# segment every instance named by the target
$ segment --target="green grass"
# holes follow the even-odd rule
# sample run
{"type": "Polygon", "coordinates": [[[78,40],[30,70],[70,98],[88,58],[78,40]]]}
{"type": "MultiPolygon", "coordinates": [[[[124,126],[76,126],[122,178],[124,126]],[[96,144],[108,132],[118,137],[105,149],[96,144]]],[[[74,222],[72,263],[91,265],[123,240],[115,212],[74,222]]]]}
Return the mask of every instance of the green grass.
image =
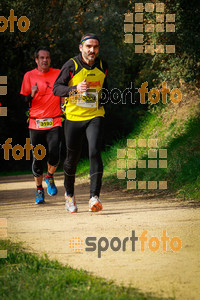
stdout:
{"type": "Polygon", "coordinates": [[[8,176],[23,175],[32,174],[32,172],[30,171],[24,170],[26,171],[12,171],[8,172],[4,171],[0,172],[0,177],[3,176],[8,176]]]}
{"type": "MultiPolygon", "coordinates": [[[[167,161],[168,166],[167,169],[159,169],[161,170],[150,169],[147,171],[141,168],[138,173],[138,177],[142,180],[167,180],[168,182],[169,189],[185,199],[200,199],[200,194],[199,190],[200,184],[200,135],[199,133],[200,119],[199,115],[192,117],[184,122],[178,122],[174,119],[168,123],[164,122],[162,112],[158,110],[153,112],[147,120],[146,124],[142,130],[140,130],[138,135],[133,132],[130,136],[133,138],[145,138],[147,139],[151,137],[157,138],[159,142],[158,144],[159,148],[167,149],[168,154],[167,161]]],[[[147,155],[140,153],[139,158],[147,159],[147,155]]]]}
{"type": "Polygon", "coordinates": [[[47,256],[39,257],[37,255],[26,252],[21,244],[11,243],[10,241],[0,240],[0,249],[7,249],[7,259],[0,259],[0,299],[29,300],[42,300],[46,299],[50,300],[59,299],[110,299],[134,299],[138,300],[151,299],[162,299],[139,293],[135,288],[126,288],[121,286],[117,286],[110,282],[100,278],[92,276],[83,270],[75,270],[68,266],[63,266],[56,261],[49,260],[47,256]]]}

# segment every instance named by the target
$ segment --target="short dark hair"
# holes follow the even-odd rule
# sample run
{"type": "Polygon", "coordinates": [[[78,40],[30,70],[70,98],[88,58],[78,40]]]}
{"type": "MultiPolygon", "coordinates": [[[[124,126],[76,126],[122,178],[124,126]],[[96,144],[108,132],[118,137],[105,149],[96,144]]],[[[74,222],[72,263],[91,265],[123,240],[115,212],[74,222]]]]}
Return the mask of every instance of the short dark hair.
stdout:
{"type": "Polygon", "coordinates": [[[93,37],[99,41],[100,44],[100,42],[99,37],[94,33],[85,33],[81,38],[80,44],[82,44],[83,40],[87,37],[93,37]]]}
{"type": "Polygon", "coordinates": [[[50,49],[48,47],[44,46],[41,46],[37,48],[34,54],[34,57],[37,58],[38,58],[39,52],[41,50],[49,52],[50,55],[50,49]]]}

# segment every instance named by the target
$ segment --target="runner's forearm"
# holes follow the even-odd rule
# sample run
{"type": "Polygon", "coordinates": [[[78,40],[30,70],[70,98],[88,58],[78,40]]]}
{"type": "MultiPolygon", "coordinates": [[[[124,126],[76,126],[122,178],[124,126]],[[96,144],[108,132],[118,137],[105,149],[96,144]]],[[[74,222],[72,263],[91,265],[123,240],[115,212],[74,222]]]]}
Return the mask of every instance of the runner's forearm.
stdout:
{"type": "Polygon", "coordinates": [[[64,97],[68,97],[70,92],[74,91],[72,90],[76,91],[77,90],[77,86],[72,86],[70,87],[63,84],[58,82],[55,82],[53,89],[53,94],[56,96],[64,97]]]}

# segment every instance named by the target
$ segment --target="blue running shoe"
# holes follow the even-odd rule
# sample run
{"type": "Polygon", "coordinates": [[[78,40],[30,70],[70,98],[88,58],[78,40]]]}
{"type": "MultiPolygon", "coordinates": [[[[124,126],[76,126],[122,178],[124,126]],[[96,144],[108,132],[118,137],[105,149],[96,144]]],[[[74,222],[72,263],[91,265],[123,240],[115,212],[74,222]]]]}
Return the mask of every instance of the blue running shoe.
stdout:
{"type": "Polygon", "coordinates": [[[51,196],[53,196],[57,194],[57,189],[55,185],[53,177],[49,178],[48,179],[45,175],[45,182],[46,182],[48,187],[47,190],[48,194],[51,196]]]}
{"type": "Polygon", "coordinates": [[[44,198],[44,189],[39,189],[41,190],[37,190],[35,204],[41,204],[45,203],[44,198]]]}

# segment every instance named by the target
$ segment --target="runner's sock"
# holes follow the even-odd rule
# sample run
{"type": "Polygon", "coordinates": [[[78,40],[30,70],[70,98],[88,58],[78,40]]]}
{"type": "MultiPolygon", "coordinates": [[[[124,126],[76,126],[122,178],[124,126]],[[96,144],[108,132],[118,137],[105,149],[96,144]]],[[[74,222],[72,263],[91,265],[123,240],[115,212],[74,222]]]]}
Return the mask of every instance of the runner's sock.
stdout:
{"type": "Polygon", "coordinates": [[[48,178],[52,178],[53,176],[53,174],[49,173],[48,171],[46,176],[47,180],[48,178]]]}
{"type": "Polygon", "coordinates": [[[43,189],[42,185],[38,185],[40,186],[37,186],[37,190],[39,190],[43,189]]]}

